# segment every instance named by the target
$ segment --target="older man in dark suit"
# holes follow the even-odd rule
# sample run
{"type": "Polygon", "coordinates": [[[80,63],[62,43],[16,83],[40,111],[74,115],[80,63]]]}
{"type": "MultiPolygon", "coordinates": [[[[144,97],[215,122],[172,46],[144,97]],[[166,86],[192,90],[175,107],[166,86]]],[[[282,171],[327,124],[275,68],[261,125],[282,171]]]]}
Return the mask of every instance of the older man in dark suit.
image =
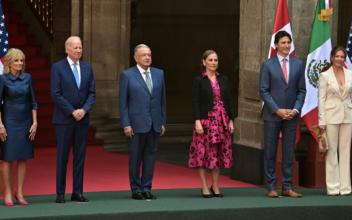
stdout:
{"type": "Polygon", "coordinates": [[[56,188],[57,196],[56,203],[65,203],[64,197],[66,186],[66,176],[68,159],[70,151],[71,143],[73,143],[73,152],[74,156],[73,165],[73,189],[71,201],[86,202],[90,201],[82,195],[83,191],[83,176],[86,147],[89,125],[89,113],[94,103],[96,94],[94,77],[91,65],[80,60],[82,53],[82,44],[80,38],[74,36],[67,39],[65,45],[68,56],[64,59],[53,64],[51,71],[51,96],[55,103],[53,122],[55,125],[57,144],[57,177],[56,188]]]}
{"type": "Polygon", "coordinates": [[[164,74],[162,70],[151,67],[151,50],[147,45],[141,44],[136,47],[134,57],[136,61],[137,65],[121,73],[119,92],[119,106],[121,123],[125,134],[128,138],[128,148],[130,153],[129,162],[129,176],[133,199],[157,199],[151,194],[152,182],[157,151],[159,143],[159,138],[165,133],[166,119],[166,102],[165,91],[164,74]],[[140,175],[141,164],[143,160],[142,175],[140,175]]]}

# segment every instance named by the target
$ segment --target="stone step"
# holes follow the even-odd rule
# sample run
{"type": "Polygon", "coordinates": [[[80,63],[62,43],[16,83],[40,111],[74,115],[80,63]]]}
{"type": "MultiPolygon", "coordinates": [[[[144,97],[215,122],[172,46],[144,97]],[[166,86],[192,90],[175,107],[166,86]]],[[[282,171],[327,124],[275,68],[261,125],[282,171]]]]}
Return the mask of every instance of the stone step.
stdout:
{"type": "Polygon", "coordinates": [[[107,124],[95,126],[97,127],[97,131],[99,132],[112,131],[122,131],[122,130],[120,122],[119,124],[107,124]]]}
{"type": "Polygon", "coordinates": [[[124,145],[108,144],[104,144],[104,147],[103,147],[105,151],[110,152],[124,152],[128,151],[127,144],[127,143],[124,145]]]}
{"type": "MultiPolygon", "coordinates": [[[[111,152],[117,152],[128,151],[127,146],[127,138],[124,133],[119,120],[115,119],[107,119],[108,115],[95,113],[96,114],[91,114],[91,120],[94,124],[97,130],[96,137],[105,140],[104,150],[111,152]]],[[[160,144],[190,144],[192,140],[193,129],[194,127],[194,123],[176,123],[172,124],[167,124],[166,128],[166,132],[164,136],[160,138],[160,144]]]]}
{"type": "MultiPolygon", "coordinates": [[[[111,152],[127,151],[127,139],[126,137],[122,138],[116,137],[115,138],[109,139],[105,139],[104,150],[111,152]]],[[[164,136],[160,138],[159,144],[184,144],[188,143],[190,144],[192,140],[192,136],[172,137],[164,137],[164,136]]]]}
{"type": "Polygon", "coordinates": [[[123,131],[121,130],[113,130],[109,131],[99,131],[96,133],[96,137],[102,139],[106,140],[118,138],[125,138],[126,140],[126,137],[123,131]]]}
{"type": "Polygon", "coordinates": [[[108,123],[109,115],[107,112],[91,112],[90,115],[90,125],[94,126],[103,125],[107,124],[108,123]]]}
{"type": "MultiPolygon", "coordinates": [[[[193,124],[169,124],[171,125],[167,125],[166,130],[165,136],[184,136],[192,135],[193,133],[193,124]]],[[[109,132],[112,135],[118,135],[122,134],[124,135],[123,131],[121,127],[121,124],[108,124],[104,125],[95,125],[96,128],[98,133],[106,133],[107,136],[109,132]]]]}

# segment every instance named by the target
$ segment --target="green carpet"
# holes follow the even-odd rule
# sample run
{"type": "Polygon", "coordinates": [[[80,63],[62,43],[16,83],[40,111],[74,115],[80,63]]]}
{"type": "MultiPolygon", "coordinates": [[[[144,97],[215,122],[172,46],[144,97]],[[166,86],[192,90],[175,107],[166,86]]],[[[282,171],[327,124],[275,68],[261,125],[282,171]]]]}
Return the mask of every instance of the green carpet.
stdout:
{"type": "MultiPolygon", "coordinates": [[[[326,196],[326,189],[303,189],[295,191],[303,194],[303,198],[289,198],[285,197],[277,198],[266,198],[266,189],[262,188],[222,188],[221,192],[225,197],[219,198],[206,199],[201,197],[200,189],[185,189],[153,190],[152,192],[157,198],[157,200],[149,201],[139,201],[131,199],[131,191],[109,192],[98,192],[84,193],[85,196],[90,199],[90,203],[80,203],[68,201],[64,204],[59,204],[53,203],[57,195],[26,196],[29,206],[13,207],[0,206],[0,219],[118,219],[189,219],[271,219],[321,219],[352,219],[352,196],[326,196]]],[[[66,199],[70,199],[70,194],[66,194],[66,199]]]]}

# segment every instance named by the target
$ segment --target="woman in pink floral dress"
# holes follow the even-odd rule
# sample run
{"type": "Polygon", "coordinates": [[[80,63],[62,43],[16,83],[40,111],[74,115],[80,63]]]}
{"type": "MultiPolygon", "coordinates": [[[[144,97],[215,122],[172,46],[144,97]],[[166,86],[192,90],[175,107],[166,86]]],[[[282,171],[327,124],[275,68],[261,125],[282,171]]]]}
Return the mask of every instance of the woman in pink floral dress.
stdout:
{"type": "Polygon", "coordinates": [[[203,54],[201,62],[201,70],[202,74],[194,79],[192,92],[193,98],[193,108],[195,123],[193,134],[193,138],[190,149],[189,167],[198,168],[202,183],[202,193],[204,198],[219,197],[223,197],[219,190],[218,183],[220,172],[220,168],[229,168],[233,165],[232,152],[232,146],[231,135],[234,131],[234,127],[233,123],[234,115],[231,99],[228,78],[216,72],[218,65],[218,57],[215,51],[209,50],[203,54]],[[207,174],[207,169],[212,169],[212,184],[210,189],[213,194],[210,194],[206,178],[207,174]]]}

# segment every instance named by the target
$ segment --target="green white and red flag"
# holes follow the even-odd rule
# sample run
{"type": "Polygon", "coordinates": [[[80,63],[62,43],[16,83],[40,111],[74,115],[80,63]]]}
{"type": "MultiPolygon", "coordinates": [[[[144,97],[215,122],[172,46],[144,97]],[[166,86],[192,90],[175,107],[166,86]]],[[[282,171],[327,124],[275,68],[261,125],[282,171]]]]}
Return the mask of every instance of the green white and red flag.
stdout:
{"type": "Polygon", "coordinates": [[[318,141],[317,136],[311,129],[311,127],[318,124],[318,94],[319,78],[323,68],[330,62],[330,53],[332,49],[330,30],[329,23],[329,17],[333,12],[331,0],[318,0],[311,36],[308,56],[305,70],[306,94],[304,106],[303,105],[301,116],[306,125],[315,139],[318,141]]]}

